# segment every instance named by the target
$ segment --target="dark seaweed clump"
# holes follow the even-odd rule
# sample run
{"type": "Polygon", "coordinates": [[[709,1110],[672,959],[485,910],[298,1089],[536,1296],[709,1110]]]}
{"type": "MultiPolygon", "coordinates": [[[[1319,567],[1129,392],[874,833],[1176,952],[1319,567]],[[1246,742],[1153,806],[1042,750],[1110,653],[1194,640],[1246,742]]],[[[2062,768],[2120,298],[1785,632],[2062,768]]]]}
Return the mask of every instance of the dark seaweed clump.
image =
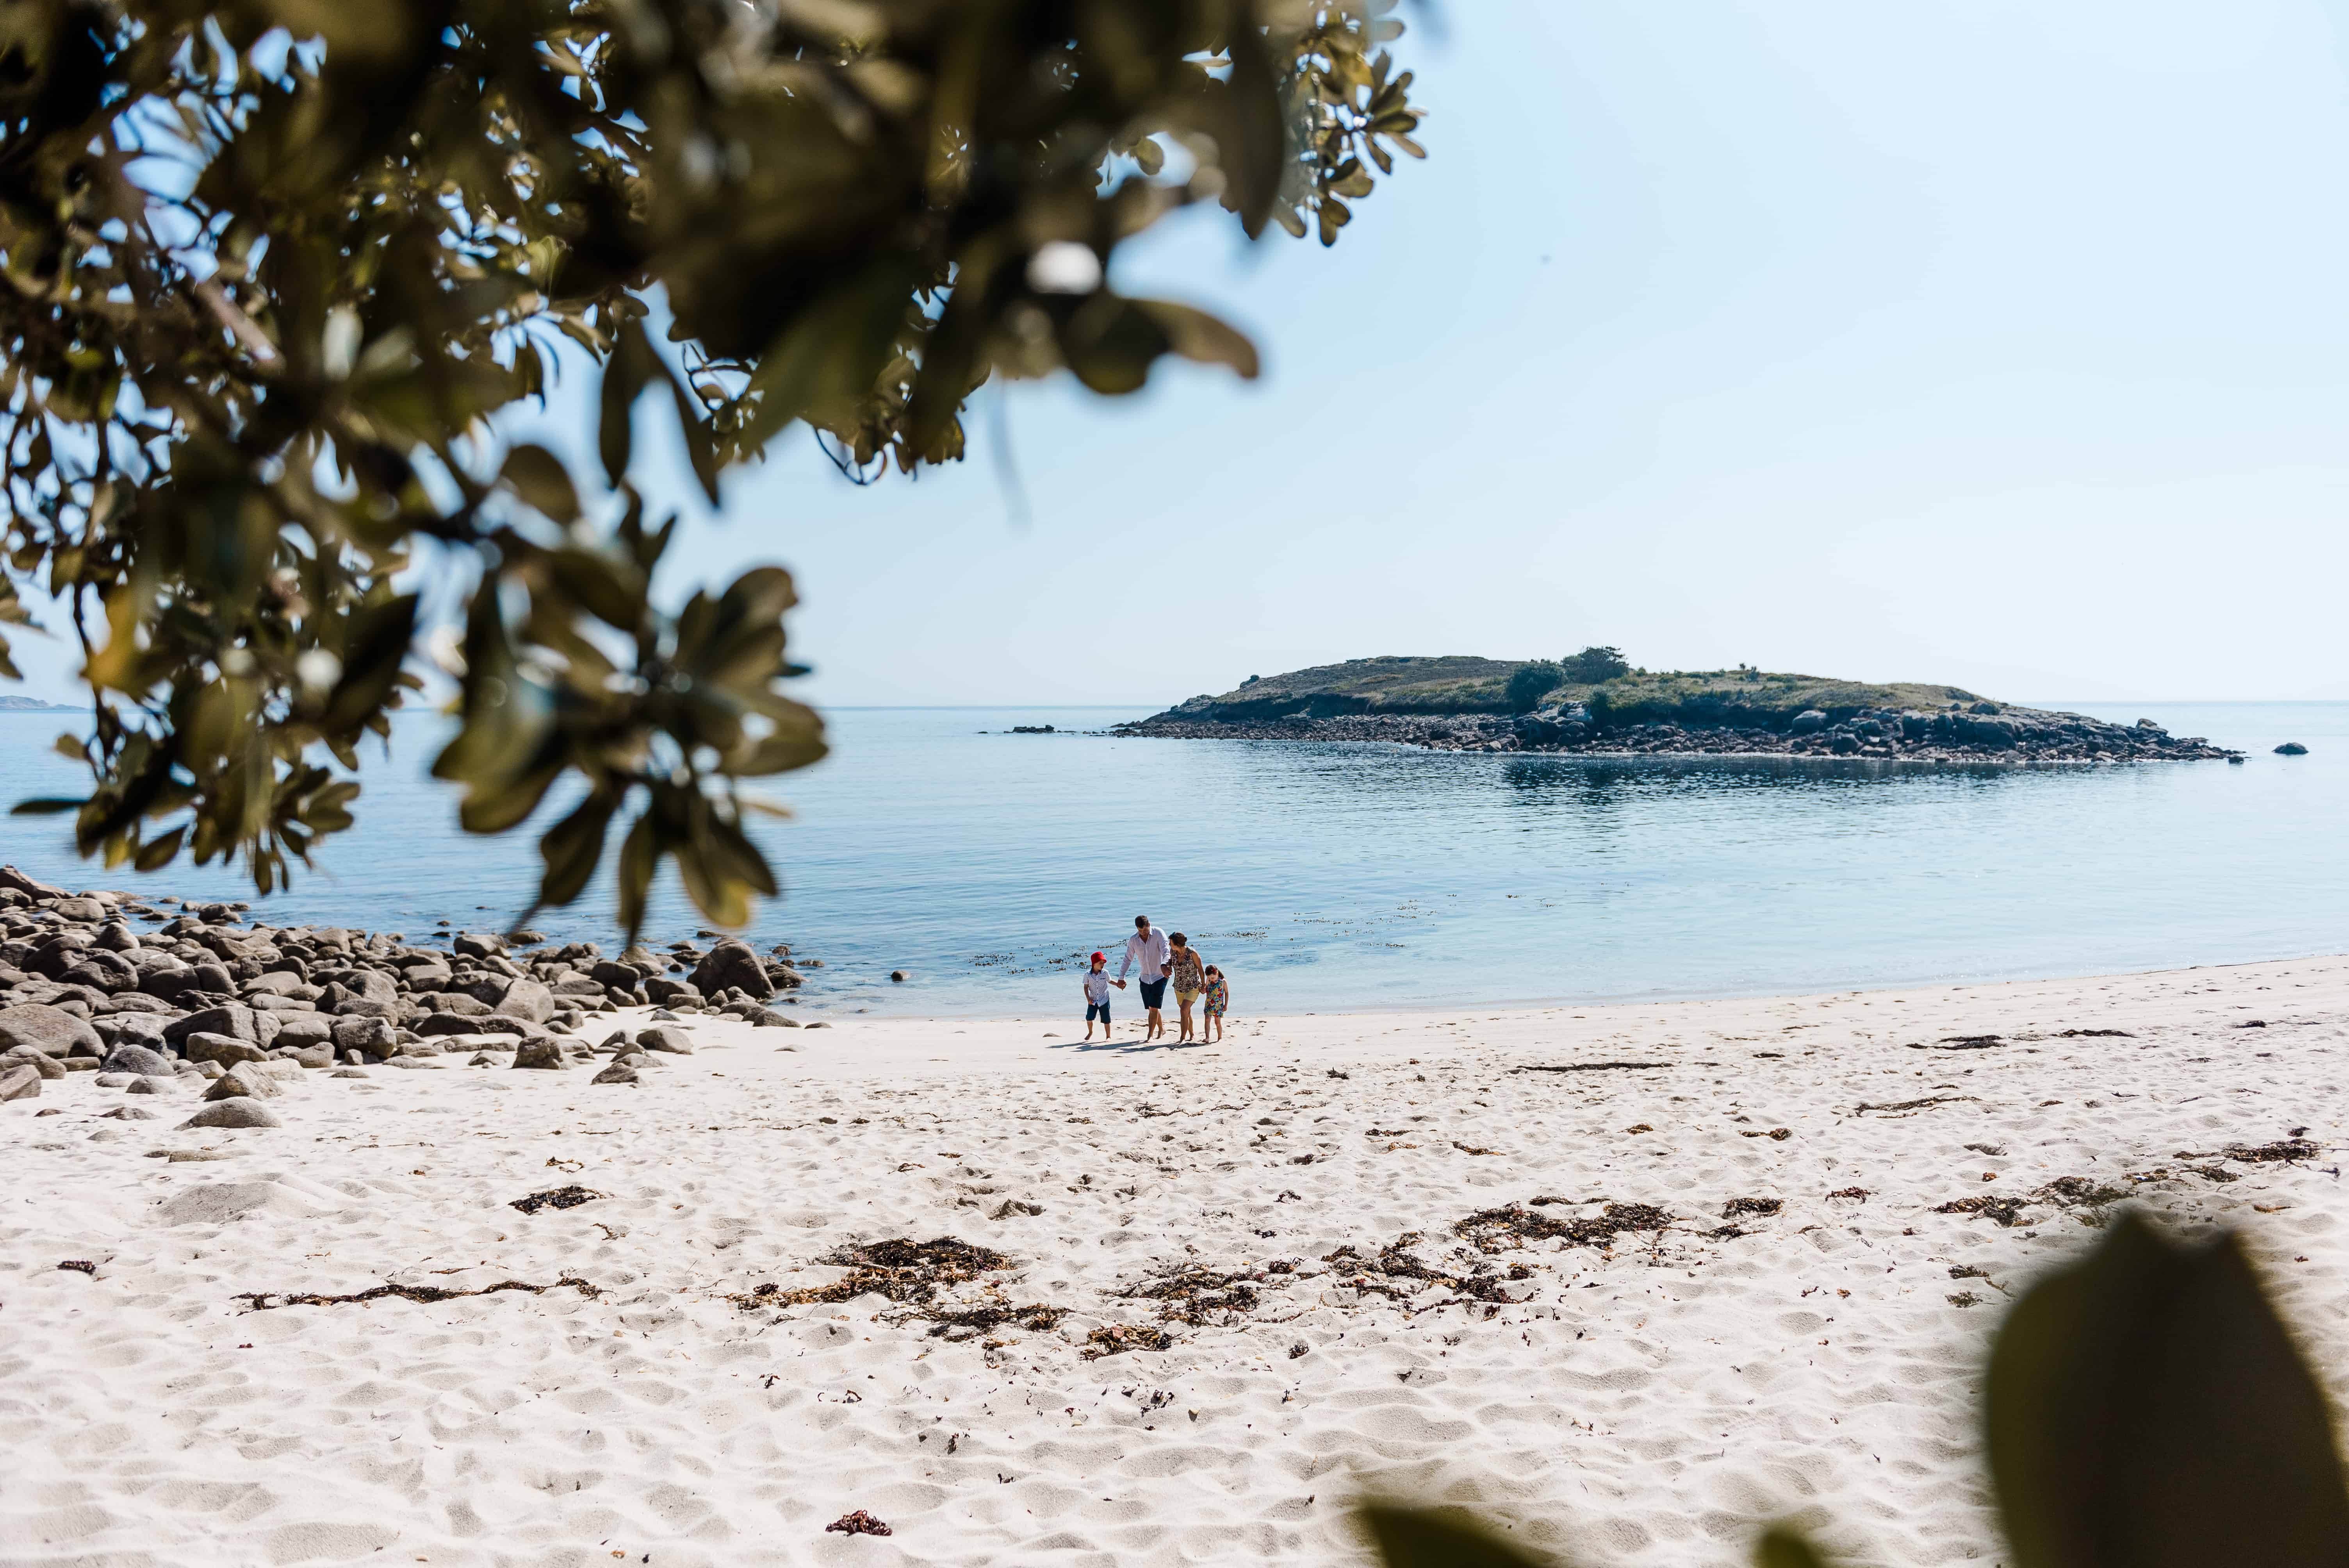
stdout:
{"type": "Polygon", "coordinates": [[[1990,1218],[2002,1227],[2011,1228],[2019,1222],[2024,1204],[2023,1200],[2012,1197],[1976,1196],[1954,1201],[1934,1207],[1935,1213],[1977,1215],[1990,1218]]]}
{"type": "Polygon", "coordinates": [[[2223,1158],[2248,1163],[2281,1162],[2314,1160],[2322,1151],[2314,1141],[2301,1138],[2290,1138],[2257,1146],[2230,1145],[2223,1151],[2223,1158]]]}
{"type": "Polygon", "coordinates": [[[543,1209],[567,1210],[608,1196],[578,1185],[543,1191],[511,1202],[511,1206],[526,1214],[533,1214],[543,1209]]]}
{"type": "Polygon", "coordinates": [[[233,1298],[248,1303],[251,1310],[258,1311],[293,1305],[319,1305],[365,1303],[394,1297],[425,1305],[502,1292],[519,1291],[534,1295],[565,1285],[592,1299],[601,1293],[585,1280],[567,1275],[549,1284],[535,1284],[510,1279],[476,1289],[450,1289],[439,1287],[383,1284],[361,1292],[341,1295],[262,1293],[243,1293],[233,1298]]]}
{"type": "Polygon", "coordinates": [[[1009,1266],[1009,1259],[993,1250],[947,1236],[924,1243],[901,1237],[843,1248],[820,1261],[851,1271],[841,1279],[826,1285],[786,1289],[770,1283],[728,1298],[749,1311],[777,1306],[840,1303],[870,1292],[899,1305],[924,1305],[932,1301],[942,1287],[963,1284],[1009,1266]]]}
{"type": "Polygon", "coordinates": [[[1172,1348],[1175,1341],[1164,1330],[1150,1326],[1105,1325],[1092,1331],[1088,1337],[1088,1346],[1079,1353],[1084,1359],[1093,1360],[1131,1351],[1164,1352],[1172,1348]]]}
{"type": "Polygon", "coordinates": [[[1744,1216],[1775,1216],[1782,1211],[1783,1200],[1776,1198],[1751,1197],[1732,1198],[1724,1206],[1722,1212],[1723,1219],[1734,1219],[1744,1216]]]}
{"type": "Polygon", "coordinates": [[[1515,1204],[1476,1212],[1454,1223],[1452,1231],[1486,1254],[1544,1240],[1563,1239],[1572,1245],[1610,1246],[1619,1234],[1628,1232],[1659,1232],[1672,1222],[1669,1212],[1654,1205],[1608,1202],[1599,1215],[1559,1221],[1515,1204]]]}
{"type": "Polygon", "coordinates": [[[1260,1287],[1268,1284],[1278,1286],[1292,1284],[1293,1264],[1277,1263],[1259,1269],[1220,1272],[1195,1264],[1185,1264],[1151,1279],[1126,1287],[1115,1293],[1122,1298],[1156,1302],[1161,1321],[1200,1326],[1225,1325],[1248,1317],[1262,1302],[1260,1287]]]}

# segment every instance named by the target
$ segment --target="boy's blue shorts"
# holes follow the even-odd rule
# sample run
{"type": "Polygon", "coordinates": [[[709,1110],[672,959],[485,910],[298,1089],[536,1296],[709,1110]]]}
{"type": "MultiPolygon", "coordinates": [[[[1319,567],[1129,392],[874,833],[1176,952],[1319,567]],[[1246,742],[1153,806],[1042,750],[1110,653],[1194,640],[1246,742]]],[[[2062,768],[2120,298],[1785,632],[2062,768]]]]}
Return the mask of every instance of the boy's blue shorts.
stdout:
{"type": "Polygon", "coordinates": [[[1086,1014],[1086,1021],[1090,1024],[1097,1019],[1104,1025],[1111,1023],[1111,1007],[1109,1003],[1104,1002],[1097,1004],[1088,1004],[1086,1014]]]}

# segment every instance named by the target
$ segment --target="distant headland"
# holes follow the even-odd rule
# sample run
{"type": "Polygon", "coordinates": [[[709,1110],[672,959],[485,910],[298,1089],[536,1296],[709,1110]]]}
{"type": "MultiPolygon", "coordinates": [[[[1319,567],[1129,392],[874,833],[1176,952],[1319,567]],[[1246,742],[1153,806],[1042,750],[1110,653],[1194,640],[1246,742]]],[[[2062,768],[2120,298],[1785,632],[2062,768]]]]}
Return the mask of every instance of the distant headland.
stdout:
{"type": "Polygon", "coordinates": [[[1257,678],[1219,696],[1199,696],[1116,732],[1137,737],[1388,741],[1444,750],[1594,754],[1775,754],[1966,762],[2237,759],[2241,755],[2197,738],[2178,738],[2146,718],[2130,726],[1995,701],[1956,686],[1905,683],[1881,685],[1749,668],[1663,672],[1632,668],[1614,649],[1591,648],[1565,660],[1509,661],[1464,655],[1375,657],[1257,678]]]}
{"type": "Polygon", "coordinates": [[[49,703],[40,699],[14,695],[0,695],[0,712],[88,712],[87,706],[79,707],[49,703]]]}

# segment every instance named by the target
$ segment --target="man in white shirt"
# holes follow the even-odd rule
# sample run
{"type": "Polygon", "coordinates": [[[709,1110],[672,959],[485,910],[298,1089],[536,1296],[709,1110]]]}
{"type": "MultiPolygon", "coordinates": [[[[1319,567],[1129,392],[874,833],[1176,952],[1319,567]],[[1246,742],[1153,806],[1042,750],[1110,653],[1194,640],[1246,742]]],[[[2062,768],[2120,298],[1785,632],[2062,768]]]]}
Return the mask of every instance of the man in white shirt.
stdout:
{"type": "Polygon", "coordinates": [[[1153,928],[1146,914],[1134,916],[1135,933],[1125,943],[1117,985],[1123,989],[1126,973],[1138,962],[1141,967],[1140,992],[1147,1015],[1145,1040],[1164,1035],[1164,1023],[1162,1012],[1171,948],[1165,934],[1153,928]]]}

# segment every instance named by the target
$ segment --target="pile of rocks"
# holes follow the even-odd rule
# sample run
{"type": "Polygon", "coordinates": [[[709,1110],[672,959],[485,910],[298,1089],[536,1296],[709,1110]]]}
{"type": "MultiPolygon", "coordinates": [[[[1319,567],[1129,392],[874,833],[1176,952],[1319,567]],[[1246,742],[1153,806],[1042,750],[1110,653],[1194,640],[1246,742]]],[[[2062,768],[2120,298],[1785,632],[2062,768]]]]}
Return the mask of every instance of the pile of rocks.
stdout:
{"type": "Polygon", "coordinates": [[[1181,738],[1250,738],[1389,742],[1449,751],[1603,755],[1772,755],[1878,758],[1923,762],[2000,763],[2218,759],[2241,756],[2199,738],[2177,738],[2147,719],[2127,727],[2074,714],[1982,704],[1933,711],[1865,709],[1832,714],[1813,708],[1779,723],[1620,722],[1572,704],[1523,715],[1354,715],[1318,718],[1294,717],[1237,723],[1154,719],[1119,727],[1119,734],[1181,738]]]}
{"type": "Polygon", "coordinates": [[[679,940],[660,953],[638,944],[610,959],[593,943],[518,945],[492,934],[457,934],[445,950],[408,944],[402,934],[248,923],[245,903],[201,905],[109,892],[72,893],[0,865],[0,1100],[37,1097],[42,1082],[85,1069],[138,1094],[181,1077],[207,1082],[197,1126],[274,1126],[264,1101],[307,1068],[353,1070],[456,1051],[512,1056],[514,1068],[562,1068],[591,1052],[567,1037],[595,1013],[643,1006],[735,1016],[762,1026],[799,1026],[768,1004],[804,984],[784,944],[763,955],[738,938],[718,937],[708,949],[679,940]]]}

